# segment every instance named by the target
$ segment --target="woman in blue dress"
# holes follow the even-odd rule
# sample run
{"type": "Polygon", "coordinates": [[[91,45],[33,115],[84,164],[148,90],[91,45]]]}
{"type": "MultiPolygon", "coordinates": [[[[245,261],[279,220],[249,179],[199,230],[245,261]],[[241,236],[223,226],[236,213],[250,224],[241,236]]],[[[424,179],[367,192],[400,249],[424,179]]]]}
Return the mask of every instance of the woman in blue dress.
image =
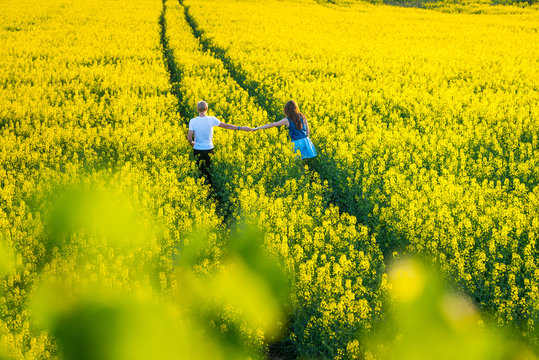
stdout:
{"type": "Polygon", "coordinates": [[[306,116],[300,112],[297,103],[292,100],[287,102],[284,108],[284,112],[286,118],[276,122],[266,124],[252,129],[255,131],[284,125],[288,128],[291,140],[293,143],[295,152],[299,151],[302,159],[314,158],[317,154],[314,146],[309,137],[310,131],[306,116]]]}

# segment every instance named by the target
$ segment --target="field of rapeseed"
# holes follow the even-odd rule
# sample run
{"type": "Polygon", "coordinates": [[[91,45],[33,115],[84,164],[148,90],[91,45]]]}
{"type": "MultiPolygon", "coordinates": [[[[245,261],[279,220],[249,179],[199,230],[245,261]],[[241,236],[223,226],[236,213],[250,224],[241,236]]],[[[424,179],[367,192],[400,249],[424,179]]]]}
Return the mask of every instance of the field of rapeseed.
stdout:
{"type": "Polygon", "coordinates": [[[539,33],[539,13],[532,8],[515,8],[495,14],[456,14],[347,2],[344,7],[307,1],[96,0],[91,2],[54,0],[43,3],[27,0],[0,2],[0,280],[0,359],[244,359],[249,358],[424,359],[534,359],[539,311],[537,241],[539,226],[539,33]],[[306,168],[293,152],[285,129],[248,133],[216,129],[212,188],[200,181],[185,138],[188,119],[196,115],[195,103],[203,98],[210,104],[210,114],[227,123],[255,126],[280,119],[285,101],[295,98],[308,118],[319,157],[306,168]],[[428,259],[425,265],[411,256],[428,259]]]}
{"type": "Polygon", "coordinates": [[[422,254],[431,258],[468,294],[483,308],[495,312],[499,322],[518,324],[522,331],[533,337],[538,310],[537,282],[538,278],[536,238],[539,224],[539,162],[538,124],[539,118],[538,29],[537,12],[523,10],[521,14],[488,16],[446,14],[423,10],[357,5],[344,10],[339,7],[316,7],[304,2],[285,8],[279,2],[268,2],[264,5],[231,1],[220,4],[185,0],[192,20],[209,47],[222,54],[241,82],[264,106],[271,117],[279,117],[281,104],[289,98],[296,98],[312,121],[313,141],[321,153],[315,166],[322,179],[328,181],[335,203],[367,225],[375,234],[386,257],[396,254],[422,254]]]}
{"type": "Polygon", "coordinates": [[[43,278],[57,278],[76,285],[77,292],[100,283],[106,288],[131,291],[145,281],[142,269],[149,264],[157,271],[165,271],[171,266],[168,254],[194,229],[202,225],[215,230],[221,224],[214,205],[206,200],[208,190],[196,185],[193,166],[188,158],[188,146],[180,137],[186,127],[176,119],[177,99],[172,94],[160,44],[158,17],[163,9],[159,1],[126,2],[102,1],[98,3],[56,1],[45,4],[37,2],[3,2],[0,30],[0,49],[1,188],[0,235],[2,263],[11,264],[3,269],[0,284],[0,358],[56,358],[57,350],[50,334],[32,320],[31,301],[43,278]]]}

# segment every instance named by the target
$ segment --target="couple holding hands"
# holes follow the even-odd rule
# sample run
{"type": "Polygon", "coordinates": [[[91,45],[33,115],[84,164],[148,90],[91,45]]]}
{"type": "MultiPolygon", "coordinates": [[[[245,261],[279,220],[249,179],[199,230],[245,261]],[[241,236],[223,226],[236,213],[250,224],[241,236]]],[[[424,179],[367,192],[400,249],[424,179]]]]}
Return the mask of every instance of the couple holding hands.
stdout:
{"type": "Polygon", "coordinates": [[[194,156],[201,173],[207,178],[211,185],[209,169],[211,162],[210,154],[213,153],[213,127],[217,126],[225,129],[232,130],[255,131],[284,125],[288,128],[291,140],[294,144],[294,151],[299,151],[302,159],[314,158],[317,154],[313,144],[309,138],[309,128],[306,117],[299,111],[299,107],[295,101],[292,100],[287,102],[284,108],[284,113],[286,117],[279,121],[252,128],[245,126],[237,126],[224,123],[212,116],[207,116],[208,106],[205,101],[198,102],[197,109],[199,116],[194,118],[189,121],[189,128],[187,140],[194,149],[194,156]]]}

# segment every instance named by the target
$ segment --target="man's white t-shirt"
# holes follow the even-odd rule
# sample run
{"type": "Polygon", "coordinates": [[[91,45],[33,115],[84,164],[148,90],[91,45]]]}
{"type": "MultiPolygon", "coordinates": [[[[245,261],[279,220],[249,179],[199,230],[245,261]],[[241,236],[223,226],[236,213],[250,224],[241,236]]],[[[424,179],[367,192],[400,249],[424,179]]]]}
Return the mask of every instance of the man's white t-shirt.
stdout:
{"type": "Polygon", "coordinates": [[[202,117],[200,116],[194,118],[189,121],[189,130],[193,130],[195,137],[195,143],[193,148],[196,150],[209,150],[214,148],[212,140],[213,136],[213,127],[220,125],[221,122],[215,117],[206,115],[202,117]]]}

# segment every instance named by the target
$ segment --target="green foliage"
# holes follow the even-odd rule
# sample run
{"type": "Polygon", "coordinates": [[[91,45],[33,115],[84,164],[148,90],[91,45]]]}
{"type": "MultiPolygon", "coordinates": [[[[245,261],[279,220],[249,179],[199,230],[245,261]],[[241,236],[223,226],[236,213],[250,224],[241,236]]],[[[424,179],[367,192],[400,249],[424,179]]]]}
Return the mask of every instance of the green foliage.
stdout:
{"type": "MultiPolygon", "coordinates": [[[[381,4],[430,9],[453,13],[471,13],[476,14],[498,12],[504,13],[505,12],[515,10],[510,8],[506,9],[502,8],[498,8],[493,10],[493,6],[500,5],[513,5],[521,7],[537,4],[538,0],[366,0],[368,2],[375,4],[381,4]]],[[[361,3],[365,0],[316,0],[317,3],[344,6],[350,6],[356,3],[361,3]]]]}
{"type": "MultiPolygon", "coordinates": [[[[219,267],[202,274],[195,274],[197,260],[208,244],[198,244],[194,241],[182,248],[191,257],[184,257],[172,274],[168,295],[143,279],[152,276],[156,262],[151,260],[145,266],[128,255],[134,252],[137,257],[143,254],[132,243],[124,257],[116,255],[101,259],[97,276],[84,277],[92,265],[90,260],[74,265],[67,253],[57,259],[58,265],[63,264],[62,268],[44,271],[41,275],[31,302],[33,318],[40,327],[46,329],[56,340],[61,357],[67,359],[146,359],[153,356],[163,359],[195,358],[200,359],[242,359],[262,352],[260,341],[267,334],[277,335],[280,330],[278,324],[284,318],[283,306],[288,300],[288,286],[285,273],[275,262],[266,256],[257,231],[252,230],[227,238],[226,256],[222,256],[219,267]],[[110,272],[123,272],[123,277],[110,272]],[[259,261],[252,263],[253,258],[259,261]]],[[[79,252],[92,252],[79,243],[77,247],[79,252]]],[[[114,248],[107,247],[106,252],[110,253],[114,248]]]]}
{"type": "Polygon", "coordinates": [[[394,304],[388,323],[366,342],[370,344],[368,354],[378,359],[471,359],[536,359],[532,348],[510,334],[497,329],[495,325],[482,318],[473,302],[464,295],[450,288],[439,279],[437,270],[425,265],[417,259],[406,258],[396,261],[389,270],[389,280],[394,304]]]}

